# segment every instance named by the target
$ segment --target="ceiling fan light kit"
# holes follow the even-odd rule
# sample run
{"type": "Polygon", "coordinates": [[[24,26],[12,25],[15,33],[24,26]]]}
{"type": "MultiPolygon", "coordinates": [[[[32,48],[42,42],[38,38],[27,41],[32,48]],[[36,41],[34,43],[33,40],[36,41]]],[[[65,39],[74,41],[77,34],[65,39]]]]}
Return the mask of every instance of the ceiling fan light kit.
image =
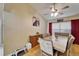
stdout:
{"type": "Polygon", "coordinates": [[[55,16],[55,18],[58,14],[58,12],[54,13],[51,13],[51,16],[55,16]]]}

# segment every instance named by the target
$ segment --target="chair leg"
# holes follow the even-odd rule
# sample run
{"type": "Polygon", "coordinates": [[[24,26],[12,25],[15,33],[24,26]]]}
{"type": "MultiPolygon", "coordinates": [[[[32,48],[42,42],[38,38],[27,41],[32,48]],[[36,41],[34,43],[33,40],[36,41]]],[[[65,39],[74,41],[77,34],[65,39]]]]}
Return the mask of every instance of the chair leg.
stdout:
{"type": "Polygon", "coordinates": [[[68,52],[67,50],[66,55],[69,56],[69,51],[68,52]]]}
{"type": "Polygon", "coordinates": [[[55,56],[58,56],[58,51],[56,51],[55,54],[55,56]]]}
{"type": "Polygon", "coordinates": [[[70,56],[70,52],[71,54],[70,50],[70,48],[67,52],[67,56],[70,56]]]}

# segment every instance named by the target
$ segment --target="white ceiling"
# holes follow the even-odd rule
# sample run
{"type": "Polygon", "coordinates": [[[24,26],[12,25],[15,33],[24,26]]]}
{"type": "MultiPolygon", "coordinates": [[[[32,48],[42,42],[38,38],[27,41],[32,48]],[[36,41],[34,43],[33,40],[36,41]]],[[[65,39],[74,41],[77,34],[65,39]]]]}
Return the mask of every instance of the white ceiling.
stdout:
{"type": "Polygon", "coordinates": [[[58,18],[66,17],[71,16],[78,14],[79,14],[79,3],[57,3],[56,5],[56,9],[57,9],[62,12],[64,13],[62,14],[60,14],[55,17],[51,17],[50,14],[51,12],[50,7],[51,7],[53,3],[31,3],[31,4],[38,12],[39,13],[47,20],[58,18]],[[60,9],[63,8],[65,6],[69,6],[69,8],[62,10],[60,9]]]}

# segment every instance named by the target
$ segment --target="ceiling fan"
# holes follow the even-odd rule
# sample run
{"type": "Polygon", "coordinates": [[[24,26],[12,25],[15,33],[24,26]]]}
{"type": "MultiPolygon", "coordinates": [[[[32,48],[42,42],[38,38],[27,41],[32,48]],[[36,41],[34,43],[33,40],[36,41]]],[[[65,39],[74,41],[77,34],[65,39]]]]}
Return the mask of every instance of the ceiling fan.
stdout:
{"type": "Polygon", "coordinates": [[[61,14],[62,16],[63,12],[60,11],[68,8],[70,7],[68,6],[64,6],[66,7],[61,8],[61,10],[56,9],[56,3],[53,3],[53,6],[49,9],[51,9],[51,16],[58,16],[56,15],[61,14]]]}
{"type": "MultiPolygon", "coordinates": [[[[51,7],[50,6],[51,16],[57,16],[59,13],[61,15],[65,13],[61,12],[61,11],[66,9],[70,7],[68,6],[64,6],[66,7],[61,8],[61,10],[58,10],[56,7],[56,3],[53,3],[51,7]]],[[[46,13],[46,15],[47,15],[47,14],[46,13]]]]}

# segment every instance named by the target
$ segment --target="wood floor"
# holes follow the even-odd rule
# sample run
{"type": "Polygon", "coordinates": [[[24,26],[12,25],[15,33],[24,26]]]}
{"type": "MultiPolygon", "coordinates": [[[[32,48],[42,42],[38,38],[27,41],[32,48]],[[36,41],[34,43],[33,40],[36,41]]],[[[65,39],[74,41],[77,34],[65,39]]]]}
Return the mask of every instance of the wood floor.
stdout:
{"type": "Polygon", "coordinates": [[[25,55],[24,53],[24,56],[42,56],[40,48],[40,46],[38,45],[28,51],[25,55]]]}
{"type": "Polygon", "coordinates": [[[72,56],[79,56],[79,45],[76,45],[76,44],[72,46],[71,53],[72,56]]]}
{"type": "MultiPolygon", "coordinates": [[[[25,56],[42,56],[42,51],[41,53],[40,46],[38,45],[28,51],[29,52],[23,55],[25,56]]],[[[79,56],[79,45],[73,44],[70,55],[73,56],[79,56]]]]}

